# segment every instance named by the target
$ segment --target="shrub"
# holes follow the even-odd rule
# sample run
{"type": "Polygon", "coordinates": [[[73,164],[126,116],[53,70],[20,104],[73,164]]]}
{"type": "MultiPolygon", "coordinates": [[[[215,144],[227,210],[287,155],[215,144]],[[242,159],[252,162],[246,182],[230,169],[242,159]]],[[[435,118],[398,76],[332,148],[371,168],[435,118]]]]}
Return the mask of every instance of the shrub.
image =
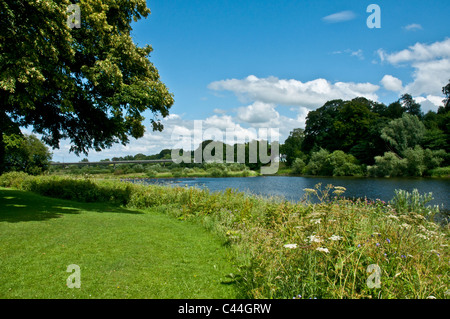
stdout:
{"type": "Polygon", "coordinates": [[[26,173],[24,172],[17,172],[13,171],[15,172],[10,172],[0,175],[0,186],[2,187],[23,189],[23,185],[25,185],[27,181],[31,181],[32,177],[26,173]]]}
{"type": "Polygon", "coordinates": [[[298,158],[296,158],[293,163],[292,166],[292,173],[295,174],[301,174],[304,172],[306,165],[302,159],[298,158]]]}
{"type": "Polygon", "coordinates": [[[307,174],[315,175],[338,176],[348,176],[363,175],[362,167],[358,163],[357,159],[352,155],[344,152],[340,150],[335,151],[330,154],[327,150],[322,149],[317,152],[312,152],[311,158],[308,164],[305,169],[307,174]]]}
{"type": "Polygon", "coordinates": [[[433,200],[432,193],[420,195],[417,189],[414,189],[411,193],[407,191],[403,190],[395,190],[395,195],[390,203],[395,209],[399,214],[406,214],[412,212],[420,214],[424,216],[428,216],[432,218],[439,213],[439,206],[426,206],[427,203],[433,200]]]}
{"type": "Polygon", "coordinates": [[[429,171],[430,175],[434,177],[450,177],[450,166],[448,167],[442,167],[433,169],[429,171]]]}
{"type": "Polygon", "coordinates": [[[407,159],[400,159],[395,153],[391,152],[387,152],[382,156],[375,156],[375,165],[368,167],[368,171],[370,176],[384,177],[388,176],[389,177],[404,176],[407,166],[407,159]]]}
{"type": "Polygon", "coordinates": [[[141,173],[145,171],[143,170],[145,170],[143,165],[141,164],[136,164],[135,166],[134,164],[133,171],[136,173],[141,173]]]}
{"type": "Polygon", "coordinates": [[[152,178],[157,176],[158,172],[155,170],[150,169],[146,171],[146,173],[147,177],[152,178]]]}
{"type": "Polygon", "coordinates": [[[324,149],[320,149],[319,151],[315,152],[313,152],[307,166],[306,167],[306,173],[312,175],[330,175],[332,174],[332,170],[331,170],[327,167],[327,163],[326,161],[328,157],[329,153],[328,151],[324,149]]]}

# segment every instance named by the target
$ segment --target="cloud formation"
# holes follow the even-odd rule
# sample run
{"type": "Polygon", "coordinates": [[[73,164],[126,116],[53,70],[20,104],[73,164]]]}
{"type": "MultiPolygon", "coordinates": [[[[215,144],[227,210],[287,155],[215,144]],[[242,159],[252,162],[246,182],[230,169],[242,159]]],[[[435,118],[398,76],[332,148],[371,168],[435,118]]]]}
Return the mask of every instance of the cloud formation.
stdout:
{"type": "Polygon", "coordinates": [[[402,81],[399,79],[390,75],[385,75],[380,82],[386,90],[397,92],[401,92],[403,89],[402,81]]]}
{"type": "Polygon", "coordinates": [[[329,100],[338,99],[350,99],[361,96],[375,101],[379,98],[375,93],[380,86],[369,83],[339,82],[334,83],[322,78],[304,82],[293,79],[280,79],[276,77],[259,78],[253,75],[251,75],[243,79],[231,79],[218,81],[210,83],[208,87],[212,90],[217,91],[229,91],[235,93],[238,98],[242,101],[257,101],[270,104],[296,106],[300,106],[312,109],[319,107],[329,100]]]}
{"type": "Polygon", "coordinates": [[[397,67],[408,66],[413,68],[412,81],[404,86],[404,92],[407,92],[414,96],[427,95],[432,95],[436,96],[441,95],[442,89],[448,81],[450,77],[450,38],[429,44],[418,43],[406,49],[397,52],[389,53],[381,49],[377,51],[381,61],[397,67]]]}
{"type": "Polygon", "coordinates": [[[343,11],[336,13],[323,17],[322,20],[328,23],[337,23],[352,20],[356,17],[355,13],[351,11],[343,11]]]}
{"type": "Polygon", "coordinates": [[[403,27],[404,30],[409,31],[414,31],[421,30],[423,29],[421,25],[420,24],[412,23],[414,24],[410,24],[403,27]]]}

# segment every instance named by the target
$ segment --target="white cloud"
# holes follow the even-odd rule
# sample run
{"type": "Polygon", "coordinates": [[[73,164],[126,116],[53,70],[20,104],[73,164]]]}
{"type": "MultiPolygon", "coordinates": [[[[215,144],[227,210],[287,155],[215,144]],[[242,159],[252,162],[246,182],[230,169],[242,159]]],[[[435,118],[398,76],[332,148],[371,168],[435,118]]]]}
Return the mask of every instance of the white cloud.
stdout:
{"type": "Polygon", "coordinates": [[[398,91],[399,92],[403,90],[403,88],[402,81],[399,79],[390,75],[386,75],[382,78],[381,83],[386,90],[397,92],[398,91]]]}
{"type": "Polygon", "coordinates": [[[355,56],[362,60],[363,58],[364,60],[363,52],[360,48],[359,50],[351,52],[351,56],[355,56]]]}
{"type": "Polygon", "coordinates": [[[231,116],[227,115],[217,116],[219,115],[214,115],[210,117],[209,117],[204,120],[204,122],[207,126],[217,128],[224,131],[228,128],[235,128],[236,124],[233,121],[231,116]]]}
{"type": "Polygon", "coordinates": [[[413,68],[412,76],[413,80],[404,86],[404,91],[416,96],[425,95],[437,95],[441,94],[442,87],[446,84],[449,78],[450,70],[450,38],[429,44],[417,43],[407,49],[392,53],[388,53],[380,48],[377,52],[379,57],[382,62],[386,62],[395,66],[408,66],[413,68]]]}
{"type": "Polygon", "coordinates": [[[390,63],[396,65],[406,62],[414,62],[427,61],[439,59],[450,58],[450,37],[441,42],[435,42],[431,44],[416,43],[415,45],[411,46],[407,49],[401,50],[401,51],[389,54],[381,49],[377,51],[382,61],[386,60],[390,63]]]}
{"type": "Polygon", "coordinates": [[[351,11],[343,11],[336,13],[323,17],[322,20],[329,23],[335,23],[347,21],[354,19],[357,16],[351,11]]]}
{"type": "Polygon", "coordinates": [[[355,51],[350,49],[346,49],[341,51],[340,50],[332,52],[332,54],[349,54],[350,56],[359,58],[361,60],[365,59],[364,58],[363,50],[359,49],[355,51]]]}
{"type": "Polygon", "coordinates": [[[403,27],[404,30],[409,31],[414,31],[421,30],[423,29],[421,25],[420,24],[412,23],[414,24],[410,24],[403,27]]]}
{"type": "Polygon", "coordinates": [[[314,109],[333,99],[350,99],[360,96],[376,101],[378,97],[375,93],[380,87],[370,83],[339,82],[333,84],[326,80],[321,78],[306,82],[302,82],[294,79],[279,79],[275,77],[259,78],[253,75],[251,75],[243,79],[231,79],[213,82],[209,84],[209,88],[216,91],[230,91],[236,94],[240,100],[244,102],[253,101],[259,101],[268,104],[302,106],[310,109],[314,109]]]}
{"type": "Polygon", "coordinates": [[[414,100],[421,105],[422,112],[426,113],[429,111],[437,111],[439,107],[443,105],[443,97],[440,96],[428,95],[426,97],[420,96],[414,97],[414,100]]]}
{"type": "Polygon", "coordinates": [[[441,94],[442,90],[442,87],[446,85],[450,76],[450,57],[449,59],[445,59],[428,61],[415,63],[412,65],[415,69],[413,75],[414,81],[405,86],[406,91],[416,95],[427,94],[435,94],[433,95],[441,94]]]}
{"type": "Polygon", "coordinates": [[[237,109],[237,119],[244,122],[251,123],[266,123],[275,118],[279,118],[279,113],[275,109],[275,105],[270,103],[266,103],[257,101],[250,105],[245,107],[241,107],[237,109]]]}

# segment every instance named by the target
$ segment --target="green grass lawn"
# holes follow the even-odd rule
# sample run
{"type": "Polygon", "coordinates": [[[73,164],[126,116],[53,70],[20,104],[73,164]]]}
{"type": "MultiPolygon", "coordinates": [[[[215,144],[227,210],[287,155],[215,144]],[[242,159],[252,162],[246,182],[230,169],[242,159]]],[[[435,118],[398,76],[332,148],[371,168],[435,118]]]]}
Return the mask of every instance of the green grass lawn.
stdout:
{"type": "Polygon", "coordinates": [[[132,210],[102,203],[81,203],[44,197],[29,192],[0,188],[0,298],[207,298],[236,298],[235,288],[227,276],[235,271],[227,256],[227,248],[215,237],[201,226],[190,222],[178,220],[163,213],[160,209],[132,210]],[[66,282],[71,273],[65,271],[71,263],[80,266],[81,288],[68,288],[66,282]]]}

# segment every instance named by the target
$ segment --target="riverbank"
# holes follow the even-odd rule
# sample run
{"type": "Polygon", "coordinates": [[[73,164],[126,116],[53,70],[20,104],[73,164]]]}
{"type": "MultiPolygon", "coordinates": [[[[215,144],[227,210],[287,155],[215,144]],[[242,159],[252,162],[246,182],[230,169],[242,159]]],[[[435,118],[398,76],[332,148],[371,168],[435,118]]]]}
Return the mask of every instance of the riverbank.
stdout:
{"type": "Polygon", "coordinates": [[[106,202],[129,209],[157,208],[173,218],[198,223],[230,247],[230,257],[238,269],[230,276],[244,298],[409,298],[449,298],[449,286],[450,273],[449,258],[450,232],[448,226],[441,226],[431,221],[434,210],[425,206],[426,196],[412,193],[397,193],[390,203],[345,200],[346,189],[338,186],[321,186],[305,189],[307,195],[303,201],[295,203],[272,198],[254,196],[228,189],[222,192],[212,192],[206,189],[135,184],[115,181],[49,176],[32,177],[17,173],[0,176],[0,186],[25,190],[48,196],[88,202],[106,202]],[[312,204],[312,197],[320,199],[318,203],[312,204]]]}
{"type": "MultiPolygon", "coordinates": [[[[178,178],[203,178],[209,177],[213,178],[220,177],[249,177],[262,176],[259,170],[252,170],[247,168],[243,169],[238,165],[229,164],[229,166],[222,164],[211,164],[212,168],[206,169],[198,167],[190,168],[183,168],[179,167],[173,168],[166,168],[158,165],[157,168],[144,170],[143,168],[136,171],[133,169],[99,169],[86,167],[82,168],[63,169],[57,170],[53,169],[49,174],[59,176],[87,176],[99,179],[116,179],[120,180],[129,179],[140,179],[153,178],[157,179],[178,178]]],[[[281,162],[278,170],[275,174],[265,175],[263,176],[280,176],[303,177],[347,177],[388,179],[398,177],[376,177],[365,174],[354,176],[331,176],[321,175],[299,174],[294,172],[292,168],[287,167],[285,163],[281,162]]],[[[422,178],[450,179],[450,167],[442,167],[431,170],[429,175],[422,178]]],[[[416,178],[413,176],[403,176],[403,178],[416,178]]]]}

